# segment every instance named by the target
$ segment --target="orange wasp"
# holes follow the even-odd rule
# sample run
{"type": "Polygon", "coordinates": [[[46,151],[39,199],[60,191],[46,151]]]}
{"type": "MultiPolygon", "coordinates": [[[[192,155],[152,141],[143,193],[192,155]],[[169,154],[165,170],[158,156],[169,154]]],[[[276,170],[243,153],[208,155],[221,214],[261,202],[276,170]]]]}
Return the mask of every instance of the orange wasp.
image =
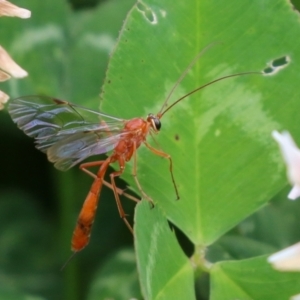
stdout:
{"type": "Polygon", "coordinates": [[[104,160],[80,164],[80,169],[94,178],[91,188],[82,206],[72,238],[71,249],[75,253],[83,249],[89,242],[92,225],[94,220],[100,194],[103,184],[107,186],[113,190],[119,214],[129,229],[133,234],[133,230],[127,219],[120,200],[121,193],[134,201],[139,201],[116,187],[115,178],[123,173],[127,162],[133,157],[134,161],[133,168],[133,176],[142,196],[152,202],[151,198],[144,193],[136,176],[137,172],[136,159],[136,150],[143,144],[155,154],[169,160],[169,166],[172,180],[178,200],[179,196],[173,174],[173,167],[171,156],[151,146],[146,140],[149,134],[158,133],[161,127],[161,119],[165,113],[175,105],[192,94],[209,85],[227,78],[249,74],[262,74],[258,72],[249,72],[233,74],[221,77],[199,87],[184,95],[169,106],[167,104],[173,92],[197,60],[210,46],[208,46],[198,54],[176,82],[164,102],[160,111],[156,114],[149,114],[146,119],[140,118],[135,118],[128,120],[118,118],[64,101],[44,96],[28,96],[15,99],[9,103],[8,110],[14,122],[29,136],[35,138],[36,147],[47,154],[49,161],[53,162],[58,170],[67,170],[90,156],[106,153],[112,151],[110,155],[104,160]],[[109,164],[118,162],[119,170],[110,173],[110,182],[106,182],[104,178],[109,164]],[[95,175],[87,168],[99,166],[99,171],[95,175]]]}

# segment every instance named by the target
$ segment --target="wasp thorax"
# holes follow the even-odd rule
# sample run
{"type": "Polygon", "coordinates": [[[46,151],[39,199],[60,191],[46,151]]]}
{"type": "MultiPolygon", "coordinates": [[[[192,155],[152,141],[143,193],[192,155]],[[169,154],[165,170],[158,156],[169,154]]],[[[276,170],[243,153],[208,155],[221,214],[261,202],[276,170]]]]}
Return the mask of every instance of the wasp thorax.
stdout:
{"type": "Polygon", "coordinates": [[[147,121],[151,123],[152,128],[156,131],[159,131],[161,128],[161,123],[159,118],[153,114],[148,114],[147,121]]]}

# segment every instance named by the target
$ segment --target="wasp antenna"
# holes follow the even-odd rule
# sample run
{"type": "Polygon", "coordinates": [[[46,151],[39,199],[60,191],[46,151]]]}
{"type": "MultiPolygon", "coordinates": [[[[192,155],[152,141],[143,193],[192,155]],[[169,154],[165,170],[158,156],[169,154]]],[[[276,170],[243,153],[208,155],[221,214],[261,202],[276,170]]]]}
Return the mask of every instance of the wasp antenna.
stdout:
{"type": "Polygon", "coordinates": [[[159,114],[159,118],[160,118],[169,110],[178,103],[189,96],[202,89],[219,81],[221,81],[228,78],[239,76],[248,75],[252,74],[261,75],[264,73],[256,71],[251,71],[249,72],[245,72],[228,75],[218,78],[199,87],[193,90],[185,95],[181,97],[173,103],[162,112],[159,114]]]}
{"type": "Polygon", "coordinates": [[[204,55],[204,53],[212,47],[216,45],[216,44],[220,44],[220,42],[215,42],[208,45],[197,54],[191,62],[178,79],[175,83],[171,89],[164,102],[161,108],[161,109],[157,115],[157,116],[161,116],[164,108],[167,104],[168,101],[177,87],[184,78],[186,75],[195,64],[202,55],[204,55]]]}
{"type": "Polygon", "coordinates": [[[75,250],[75,253],[74,251],[63,265],[60,270],[61,271],[65,270],[64,269],[67,265],[74,257],[77,253],[75,250]]]}

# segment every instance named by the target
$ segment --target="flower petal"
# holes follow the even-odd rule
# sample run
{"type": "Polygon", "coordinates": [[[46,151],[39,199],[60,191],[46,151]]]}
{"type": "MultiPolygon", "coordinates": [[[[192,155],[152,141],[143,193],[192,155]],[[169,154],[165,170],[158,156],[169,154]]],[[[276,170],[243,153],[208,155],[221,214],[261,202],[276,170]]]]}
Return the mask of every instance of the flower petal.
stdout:
{"type": "Polygon", "coordinates": [[[292,189],[288,195],[288,198],[291,200],[296,200],[299,196],[300,198],[300,186],[296,185],[295,185],[292,189]]]}
{"type": "Polygon", "coordinates": [[[268,262],[271,263],[274,268],[281,271],[300,271],[300,243],[298,243],[294,245],[284,249],[268,257],[268,262]]]}
{"type": "Polygon", "coordinates": [[[21,8],[5,0],[0,0],[0,17],[2,16],[17,17],[24,18],[28,18],[31,16],[31,12],[29,10],[21,8]]]}
{"type": "Polygon", "coordinates": [[[7,102],[9,98],[9,96],[0,90],[0,110],[3,109],[4,106],[2,105],[7,102]]]}
{"type": "Polygon", "coordinates": [[[10,77],[11,79],[11,76],[5,72],[4,72],[0,70],[0,82],[2,82],[8,80],[10,77]]]}
{"type": "Polygon", "coordinates": [[[0,46],[0,68],[11,75],[16,78],[22,78],[28,75],[28,73],[24,70],[18,65],[17,65],[9,55],[4,49],[4,48],[0,46]]]}
{"type": "Polygon", "coordinates": [[[293,296],[289,299],[292,300],[300,300],[300,294],[298,294],[293,296]]]}
{"type": "Polygon", "coordinates": [[[278,131],[273,131],[272,134],[273,138],[277,141],[279,145],[284,159],[287,166],[287,172],[288,178],[291,184],[294,185],[300,186],[300,151],[290,134],[287,132],[283,132],[281,135],[278,131]]]}

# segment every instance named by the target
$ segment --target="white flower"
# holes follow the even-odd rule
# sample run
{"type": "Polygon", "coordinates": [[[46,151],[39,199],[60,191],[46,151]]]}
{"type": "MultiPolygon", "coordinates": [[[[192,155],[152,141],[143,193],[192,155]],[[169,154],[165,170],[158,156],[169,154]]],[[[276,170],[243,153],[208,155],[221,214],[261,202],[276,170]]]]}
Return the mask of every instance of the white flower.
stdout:
{"type": "MultiPolygon", "coordinates": [[[[19,65],[17,65],[9,55],[4,49],[4,48],[0,46],[0,82],[3,81],[7,80],[12,77],[20,78],[24,77],[28,75],[26,71],[22,69],[19,65]]],[[[0,90],[0,110],[3,109],[5,103],[8,101],[9,97],[7,94],[0,90]]]]}
{"type": "Polygon", "coordinates": [[[284,249],[268,257],[268,262],[271,263],[274,268],[281,271],[300,271],[300,243],[298,243],[294,245],[284,249]]]}
{"type": "Polygon", "coordinates": [[[22,78],[28,75],[28,73],[15,63],[8,53],[6,52],[4,48],[0,46],[0,69],[6,72],[12,76],[16,78],[22,78]]]}
{"type": "Polygon", "coordinates": [[[280,133],[274,130],[272,133],[273,138],[277,141],[279,145],[284,159],[287,166],[287,175],[289,180],[293,187],[288,196],[289,199],[294,200],[300,196],[300,151],[290,134],[287,132],[280,133]]]}
{"type": "Polygon", "coordinates": [[[3,16],[15,17],[24,18],[28,18],[31,16],[31,12],[30,11],[26,9],[20,8],[5,0],[0,0],[0,17],[3,16]]]}
{"type": "Polygon", "coordinates": [[[4,106],[2,105],[4,104],[8,101],[9,97],[9,96],[2,91],[0,89],[0,110],[3,109],[4,106]]]}
{"type": "MultiPolygon", "coordinates": [[[[268,262],[272,265],[274,269],[281,271],[300,271],[300,243],[296,243],[298,244],[293,245],[282,250],[268,257],[268,262]]],[[[300,300],[300,294],[298,294],[291,297],[290,300],[300,300]]]]}
{"type": "MultiPolygon", "coordinates": [[[[22,78],[28,75],[28,73],[18,65],[14,61],[4,49],[4,48],[0,46],[0,82],[3,81],[8,80],[11,76],[17,78],[22,78]]],[[[0,0],[0,17],[5,16],[13,17],[28,18],[31,16],[31,12],[29,10],[18,7],[5,0],[0,0]]],[[[0,110],[3,109],[3,104],[7,102],[9,98],[7,94],[0,90],[0,110]]]]}
{"type": "Polygon", "coordinates": [[[0,70],[0,82],[2,82],[8,80],[10,77],[11,79],[11,76],[5,72],[0,70]]]}

